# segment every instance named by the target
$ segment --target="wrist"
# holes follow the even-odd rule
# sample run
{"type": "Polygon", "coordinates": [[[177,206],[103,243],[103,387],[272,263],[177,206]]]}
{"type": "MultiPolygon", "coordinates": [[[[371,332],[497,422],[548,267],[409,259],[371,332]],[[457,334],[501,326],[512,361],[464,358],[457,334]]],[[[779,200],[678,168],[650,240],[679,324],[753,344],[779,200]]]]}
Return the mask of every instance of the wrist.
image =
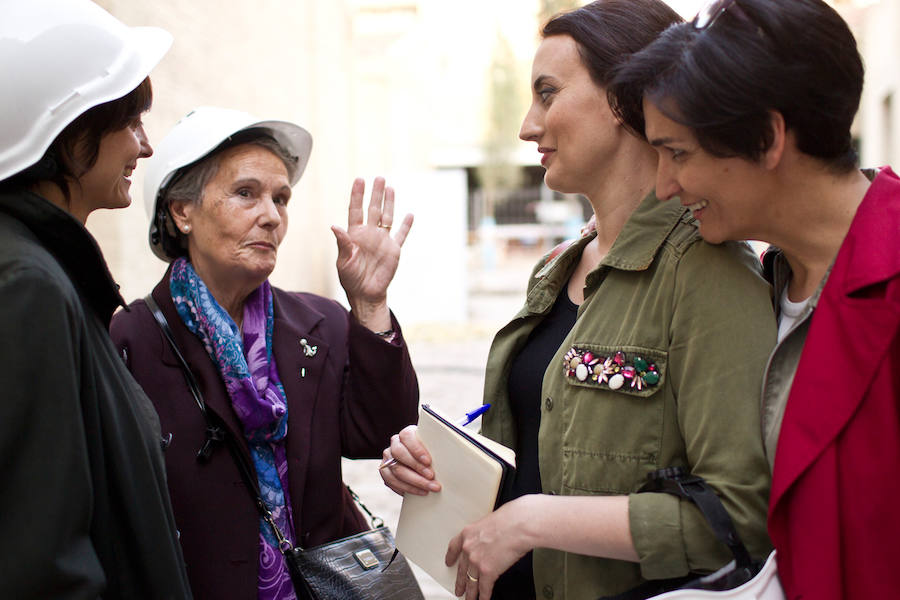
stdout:
{"type": "Polygon", "coordinates": [[[390,315],[390,311],[385,301],[374,303],[362,301],[355,301],[350,298],[349,302],[352,314],[359,323],[374,333],[389,332],[393,327],[390,315]]]}
{"type": "Polygon", "coordinates": [[[544,501],[550,497],[541,494],[528,494],[515,500],[510,504],[515,506],[517,513],[516,517],[517,525],[516,530],[519,534],[519,550],[525,553],[539,547],[543,547],[543,535],[544,524],[541,518],[541,511],[545,510],[544,501]]]}

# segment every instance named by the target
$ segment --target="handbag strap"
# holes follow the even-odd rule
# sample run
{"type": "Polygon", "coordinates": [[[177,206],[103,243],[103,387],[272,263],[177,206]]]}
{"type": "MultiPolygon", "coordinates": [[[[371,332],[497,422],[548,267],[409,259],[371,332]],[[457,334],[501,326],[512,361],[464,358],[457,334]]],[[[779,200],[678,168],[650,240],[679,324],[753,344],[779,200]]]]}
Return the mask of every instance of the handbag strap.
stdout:
{"type": "MultiPolygon", "coordinates": [[[[270,526],[279,544],[280,551],[284,554],[292,552],[294,547],[277,525],[268,507],[262,498],[254,470],[242,452],[235,438],[223,424],[216,422],[217,416],[207,410],[198,384],[190,368],[178,347],[166,317],[149,293],[144,299],[177,359],[188,387],[206,422],[206,441],[197,456],[198,461],[205,463],[209,461],[215,443],[224,442],[260,515],[270,526]]],[[[367,514],[373,527],[377,528],[383,526],[384,520],[374,515],[362,502],[357,494],[345,484],[352,498],[367,514]]]]}
{"type": "Polygon", "coordinates": [[[195,377],[178,347],[171,329],[165,316],[150,293],[143,298],[173,352],[180,366],[187,385],[206,423],[205,441],[197,454],[197,460],[202,463],[208,462],[216,444],[224,441],[226,429],[213,421],[207,409],[195,377]]]}
{"type": "Polygon", "coordinates": [[[637,492],[664,492],[686,499],[695,503],[711,527],[716,537],[730,549],[734,557],[737,568],[749,567],[752,563],[750,555],[740,538],[726,509],[713,489],[703,478],[687,474],[682,467],[671,467],[649,473],[647,482],[637,492]]]}

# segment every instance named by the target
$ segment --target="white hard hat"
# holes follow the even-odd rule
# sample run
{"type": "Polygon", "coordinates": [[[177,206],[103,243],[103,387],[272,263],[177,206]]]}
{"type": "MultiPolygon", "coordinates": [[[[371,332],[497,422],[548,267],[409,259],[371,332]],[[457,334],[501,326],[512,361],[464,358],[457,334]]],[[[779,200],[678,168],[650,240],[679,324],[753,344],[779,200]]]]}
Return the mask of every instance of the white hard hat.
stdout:
{"type": "Polygon", "coordinates": [[[141,83],[170,47],[173,37],[164,30],[153,27],[128,27],[89,0],[0,0],[0,81],[4,90],[0,95],[0,180],[4,180],[37,162],[62,130],[90,108],[126,95],[141,83]]]}
{"type": "Polygon", "coordinates": [[[166,253],[161,237],[168,235],[164,226],[165,214],[161,215],[159,201],[164,197],[166,189],[179,169],[192,164],[206,156],[236,133],[250,129],[263,129],[288,153],[297,159],[296,166],[290,180],[291,187],[300,179],[308,161],[312,145],[312,137],[307,130],[291,122],[276,120],[262,120],[248,113],[226,108],[204,106],[196,108],[180,120],[161,142],[155,145],[154,153],[145,163],[146,167],[143,198],[146,211],[150,221],[149,238],[152,251],[162,260],[169,261],[176,258],[166,253]]]}

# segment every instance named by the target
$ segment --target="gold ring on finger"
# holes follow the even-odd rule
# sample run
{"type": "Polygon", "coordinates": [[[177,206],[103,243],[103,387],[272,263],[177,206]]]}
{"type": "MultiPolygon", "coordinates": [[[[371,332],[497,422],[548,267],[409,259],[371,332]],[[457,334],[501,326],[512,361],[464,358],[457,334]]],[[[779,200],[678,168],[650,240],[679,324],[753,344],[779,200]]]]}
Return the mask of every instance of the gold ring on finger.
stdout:
{"type": "Polygon", "coordinates": [[[478,577],[474,576],[471,574],[467,572],[466,575],[469,580],[474,583],[477,583],[478,581],[478,577]]]}
{"type": "Polygon", "coordinates": [[[395,465],[399,462],[394,456],[379,465],[378,470],[388,469],[395,465]]]}

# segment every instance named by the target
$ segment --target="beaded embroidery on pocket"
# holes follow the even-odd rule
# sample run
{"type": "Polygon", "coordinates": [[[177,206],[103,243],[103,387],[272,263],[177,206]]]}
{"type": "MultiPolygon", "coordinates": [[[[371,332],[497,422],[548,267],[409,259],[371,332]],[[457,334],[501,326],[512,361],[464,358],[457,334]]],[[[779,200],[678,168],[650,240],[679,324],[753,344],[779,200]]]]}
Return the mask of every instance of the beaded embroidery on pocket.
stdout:
{"type": "Polygon", "coordinates": [[[599,387],[614,390],[631,390],[639,392],[657,385],[661,378],[661,373],[656,364],[637,355],[632,355],[630,360],[625,352],[620,350],[603,356],[588,349],[573,347],[566,354],[563,360],[563,365],[565,376],[587,384],[594,383],[599,387]]]}

